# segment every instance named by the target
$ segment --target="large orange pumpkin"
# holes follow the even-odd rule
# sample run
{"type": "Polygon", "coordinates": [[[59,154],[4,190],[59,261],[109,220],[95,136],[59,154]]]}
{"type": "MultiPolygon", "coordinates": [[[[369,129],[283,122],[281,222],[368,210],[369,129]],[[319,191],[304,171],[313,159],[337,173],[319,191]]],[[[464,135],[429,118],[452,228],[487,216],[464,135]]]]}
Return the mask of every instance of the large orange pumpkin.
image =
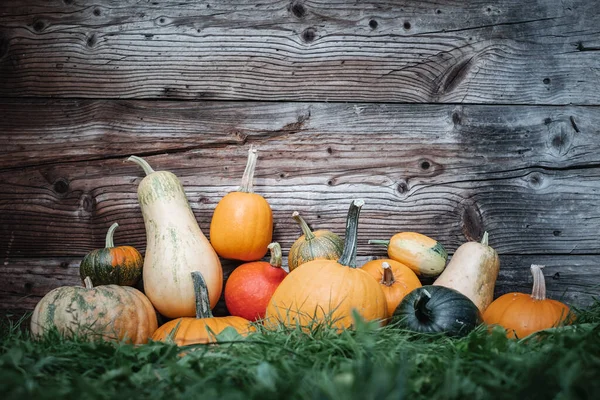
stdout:
{"type": "Polygon", "coordinates": [[[533,264],[531,268],[533,279],[533,289],[531,295],[516,292],[504,294],[491,303],[483,315],[484,322],[491,325],[499,325],[505,328],[509,337],[523,338],[535,332],[553,327],[570,321],[569,307],[561,302],[546,298],[545,280],[542,270],[543,266],[533,264]]]}
{"type": "Polygon", "coordinates": [[[360,268],[368,273],[379,282],[387,300],[387,306],[388,316],[392,316],[398,305],[406,295],[414,289],[422,286],[422,285],[416,274],[408,267],[401,263],[391,259],[381,259],[369,261],[360,268]]]}
{"type": "Polygon", "coordinates": [[[275,328],[282,324],[288,327],[300,326],[306,329],[317,324],[326,323],[338,328],[347,328],[353,325],[353,310],[357,311],[363,319],[383,321],[387,316],[387,302],[379,283],[363,270],[356,268],[356,250],[358,219],[361,208],[364,203],[362,200],[354,200],[351,205],[348,213],[344,251],[339,261],[322,259],[311,261],[294,270],[284,279],[275,292],[267,308],[265,326],[275,328]]]}
{"type": "Polygon", "coordinates": [[[196,297],[196,318],[187,317],[177,318],[166,323],[157,329],[152,336],[152,340],[157,341],[164,341],[173,340],[177,345],[182,346],[191,344],[208,343],[213,343],[217,341],[215,337],[228,327],[235,329],[239,334],[246,335],[251,329],[251,322],[241,317],[234,316],[220,317],[214,317],[211,312],[207,285],[200,272],[196,271],[191,273],[196,297]]]}
{"type": "Polygon", "coordinates": [[[267,246],[272,242],[273,220],[271,206],[261,195],[254,193],[252,187],[257,158],[257,150],[251,147],[249,153],[247,164],[242,179],[242,184],[238,190],[227,194],[220,200],[214,211],[210,226],[210,241],[216,252],[223,258],[250,261],[260,260],[267,252],[267,246]]]}

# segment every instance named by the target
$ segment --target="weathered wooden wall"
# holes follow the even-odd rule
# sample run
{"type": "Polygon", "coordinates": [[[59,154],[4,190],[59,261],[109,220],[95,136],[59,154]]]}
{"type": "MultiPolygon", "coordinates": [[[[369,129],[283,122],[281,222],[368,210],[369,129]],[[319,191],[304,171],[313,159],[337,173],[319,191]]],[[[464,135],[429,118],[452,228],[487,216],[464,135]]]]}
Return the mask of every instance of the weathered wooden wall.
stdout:
{"type": "MultiPolygon", "coordinates": [[[[300,232],[289,216],[298,209],[315,228],[328,228],[342,235],[345,214],[352,198],[365,198],[359,233],[359,254],[362,261],[385,253],[366,242],[370,238],[386,238],[399,231],[415,230],[437,238],[452,252],[464,241],[476,239],[487,229],[502,261],[496,293],[530,289],[529,264],[543,263],[550,296],[578,305],[589,304],[600,291],[600,9],[594,1],[579,0],[423,1],[239,1],[3,0],[0,11],[0,311],[17,314],[30,309],[50,288],[79,282],[78,263],[89,250],[102,246],[105,230],[114,221],[121,223],[115,241],[145,249],[145,233],[135,192],[142,175],[138,167],[125,161],[130,154],[145,156],[155,168],[171,170],[181,178],[202,229],[207,233],[211,214],[219,198],[239,184],[249,144],[259,147],[256,189],[271,202],[275,219],[275,237],[286,251],[300,232]]],[[[237,264],[225,262],[228,273],[237,264]]]]}

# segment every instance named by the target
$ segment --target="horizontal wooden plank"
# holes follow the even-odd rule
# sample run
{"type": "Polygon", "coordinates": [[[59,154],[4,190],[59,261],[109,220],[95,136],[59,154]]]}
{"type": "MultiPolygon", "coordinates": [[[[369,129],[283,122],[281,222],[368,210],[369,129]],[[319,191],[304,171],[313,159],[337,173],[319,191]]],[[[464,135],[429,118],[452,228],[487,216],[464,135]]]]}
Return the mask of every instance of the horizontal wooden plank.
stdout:
{"type": "MultiPolygon", "coordinates": [[[[474,179],[469,178],[468,168],[446,169],[444,174],[433,176],[436,171],[419,173],[403,160],[384,167],[375,152],[368,152],[354,158],[311,160],[311,167],[304,169],[291,167],[291,160],[306,164],[299,154],[265,149],[255,189],[267,198],[274,212],[275,238],[288,247],[300,232],[291,219],[291,212],[298,209],[316,228],[328,228],[342,235],[346,211],[352,198],[362,198],[366,201],[361,222],[360,238],[363,244],[370,238],[385,238],[401,230],[417,231],[435,237],[451,250],[464,241],[466,237],[479,238],[485,229],[490,232],[492,242],[501,253],[532,254],[549,252],[553,253],[598,254],[597,225],[600,215],[600,168],[568,170],[549,170],[537,167],[514,170],[499,169],[474,179]]],[[[121,159],[51,166],[38,169],[0,174],[0,233],[4,239],[0,244],[0,255],[26,257],[79,255],[102,245],[105,231],[112,222],[118,221],[121,226],[116,234],[117,243],[127,243],[144,250],[145,234],[136,194],[141,172],[121,159]]],[[[199,223],[206,234],[214,207],[224,194],[236,189],[246,153],[240,148],[235,157],[230,149],[217,156],[215,150],[150,157],[149,161],[160,169],[170,169],[180,176],[199,223]]]]}
{"type": "MultiPolygon", "coordinates": [[[[397,168],[403,162],[406,175],[436,176],[448,169],[462,168],[471,177],[492,171],[496,164],[502,164],[504,169],[517,169],[530,167],[559,168],[584,167],[598,163],[600,150],[599,132],[600,108],[584,106],[533,106],[451,105],[291,103],[185,101],[21,100],[0,100],[0,138],[4,146],[0,150],[0,171],[11,168],[125,157],[133,153],[145,155],[214,149],[216,154],[225,152],[229,155],[239,146],[251,144],[278,152],[289,152],[290,160],[281,160],[279,167],[286,174],[297,168],[297,154],[303,151],[302,158],[307,160],[304,170],[326,158],[328,168],[346,158],[353,159],[377,154],[382,161],[381,167],[397,168]],[[422,170],[419,160],[429,160],[431,167],[427,172],[422,170]]],[[[231,168],[243,168],[243,162],[231,168]]],[[[234,157],[243,153],[239,148],[234,157]]]]}
{"type": "Polygon", "coordinates": [[[408,1],[399,5],[388,1],[361,1],[282,0],[259,3],[246,0],[210,2],[167,0],[153,2],[97,0],[92,3],[76,1],[6,0],[0,3],[0,96],[117,98],[223,99],[448,103],[600,104],[600,70],[597,59],[600,42],[600,14],[594,1],[582,0],[507,0],[492,2],[482,0],[408,1]]]}
{"type": "MultiPolygon", "coordinates": [[[[576,254],[599,254],[596,225],[600,217],[600,143],[598,139],[599,107],[552,107],[474,106],[275,103],[209,103],[80,101],[30,102],[4,101],[0,107],[8,117],[0,121],[0,139],[8,145],[0,156],[0,226],[0,255],[6,257],[49,257],[80,256],[102,244],[105,231],[112,222],[118,221],[117,241],[145,248],[145,235],[136,193],[143,171],[125,160],[130,153],[145,154],[156,169],[170,170],[180,176],[202,229],[207,233],[212,211],[221,197],[238,186],[250,143],[259,148],[256,190],[270,200],[275,216],[275,238],[288,248],[300,232],[289,216],[297,209],[317,228],[328,228],[342,235],[347,207],[352,198],[365,198],[360,237],[364,246],[368,238],[388,237],[400,230],[414,230],[435,237],[451,251],[467,239],[480,237],[484,229],[490,232],[494,246],[503,254],[571,253],[576,254]],[[35,110],[47,118],[26,120],[29,111],[35,110]],[[74,110],[73,118],[59,117],[74,110]]],[[[359,250],[366,256],[375,250],[367,246],[359,250]]]]}
{"type": "MultiPolygon", "coordinates": [[[[531,291],[532,281],[528,267],[533,263],[545,264],[544,274],[546,278],[548,297],[581,307],[591,304],[595,298],[600,298],[600,280],[598,276],[597,256],[520,256],[506,255],[501,257],[501,267],[495,290],[495,297],[514,291],[527,293],[531,291]]],[[[9,266],[2,267],[2,278],[0,282],[0,314],[22,315],[23,312],[32,310],[40,299],[48,292],[56,287],[70,285],[80,285],[79,270],[80,258],[61,257],[45,259],[11,259],[9,266]]],[[[227,311],[222,298],[215,310],[215,315],[226,315],[227,311]]],[[[228,260],[224,265],[226,278],[236,265],[228,260]]],[[[359,264],[373,258],[364,256],[359,258],[359,264]]]]}

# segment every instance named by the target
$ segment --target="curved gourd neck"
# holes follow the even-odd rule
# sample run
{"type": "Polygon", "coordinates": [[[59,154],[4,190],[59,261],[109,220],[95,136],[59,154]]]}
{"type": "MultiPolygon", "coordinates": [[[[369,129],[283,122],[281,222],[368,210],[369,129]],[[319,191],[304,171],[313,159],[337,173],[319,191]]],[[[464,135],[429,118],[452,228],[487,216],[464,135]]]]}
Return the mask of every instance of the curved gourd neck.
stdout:
{"type": "Polygon", "coordinates": [[[246,166],[243,175],[241,184],[237,191],[245,193],[253,193],[253,180],[257,161],[258,157],[257,153],[257,149],[250,145],[250,149],[248,151],[248,157],[246,166]]]}
{"type": "Polygon", "coordinates": [[[105,244],[105,248],[111,248],[115,247],[114,244],[114,233],[116,229],[119,225],[115,221],[109,228],[106,235],[105,244]]]}
{"type": "Polygon", "coordinates": [[[135,156],[130,156],[127,161],[132,161],[141,166],[147,176],[155,172],[151,166],[143,158],[135,156]]]}
{"type": "Polygon", "coordinates": [[[210,304],[208,288],[206,283],[200,271],[196,271],[191,272],[195,296],[196,308],[196,318],[199,319],[210,318],[214,318],[210,308],[210,304]]]}
{"type": "Polygon", "coordinates": [[[388,262],[383,262],[382,264],[383,272],[382,279],[380,283],[386,286],[392,286],[395,282],[395,280],[391,266],[388,262]]]}
{"type": "Polygon", "coordinates": [[[282,264],[282,252],[280,244],[277,242],[273,242],[268,245],[268,249],[269,249],[271,253],[270,264],[273,268],[281,268],[282,264]]]}
{"type": "Polygon", "coordinates": [[[531,271],[533,278],[533,284],[532,295],[531,295],[534,300],[546,300],[546,292],[545,279],[542,270],[545,267],[542,265],[531,264],[531,271]]]}
{"type": "Polygon", "coordinates": [[[316,237],[309,227],[305,220],[303,219],[297,211],[294,211],[292,215],[293,219],[298,223],[305,237],[306,242],[307,241],[311,241],[316,237]]]}
{"type": "Polygon", "coordinates": [[[361,209],[364,204],[364,200],[354,200],[351,204],[347,215],[345,236],[344,243],[344,248],[341,256],[338,261],[339,264],[352,268],[356,268],[357,237],[358,229],[358,221],[361,209]]]}

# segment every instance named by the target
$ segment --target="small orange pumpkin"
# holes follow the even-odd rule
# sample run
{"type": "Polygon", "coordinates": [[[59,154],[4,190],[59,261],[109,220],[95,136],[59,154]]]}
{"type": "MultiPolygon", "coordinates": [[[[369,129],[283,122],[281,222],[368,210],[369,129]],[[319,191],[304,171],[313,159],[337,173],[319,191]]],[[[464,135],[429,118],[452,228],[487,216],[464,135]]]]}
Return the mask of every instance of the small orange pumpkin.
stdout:
{"type": "Polygon", "coordinates": [[[251,146],[246,167],[242,179],[242,183],[238,190],[227,194],[220,200],[214,211],[210,226],[210,241],[217,254],[223,258],[247,261],[253,261],[261,259],[267,252],[267,246],[272,242],[273,220],[271,207],[264,197],[253,192],[253,180],[257,159],[257,150],[251,146]]]}
{"type": "Polygon", "coordinates": [[[281,268],[282,262],[282,252],[279,243],[275,242],[267,246],[271,251],[271,257],[270,262],[260,261],[251,262],[240,265],[231,273],[226,283],[224,293],[225,302],[228,310],[231,315],[241,317],[250,320],[262,319],[265,315],[267,305],[276,289],[287,274],[285,270],[281,268]]]}
{"type": "Polygon", "coordinates": [[[353,325],[353,310],[355,310],[367,321],[376,320],[383,321],[387,316],[387,304],[385,296],[379,284],[364,270],[356,268],[356,253],[358,218],[360,210],[364,203],[362,200],[354,200],[351,205],[348,214],[344,250],[342,255],[338,261],[322,259],[310,261],[289,273],[276,290],[267,308],[265,324],[268,328],[276,328],[281,324],[288,327],[300,326],[305,329],[323,323],[328,323],[339,329],[347,328],[353,325]]]}
{"type": "Polygon", "coordinates": [[[339,236],[332,232],[327,230],[323,230],[311,231],[306,222],[296,210],[292,215],[294,219],[300,226],[304,234],[296,240],[292,245],[288,254],[288,267],[291,272],[300,265],[315,259],[323,259],[338,260],[343,251],[344,242],[339,236]]]}
{"type": "Polygon", "coordinates": [[[251,322],[241,317],[234,316],[220,317],[213,317],[210,307],[209,297],[207,285],[201,273],[197,271],[191,272],[196,298],[196,318],[184,317],[175,319],[168,322],[157,329],[152,336],[152,340],[157,341],[165,341],[172,340],[179,346],[202,343],[215,343],[217,335],[230,326],[243,336],[251,330],[251,322]]]}
{"type": "Polygon", "coordinates": [[[531,268],[533,279],[533,289],[531,295],[515,292],[504,294],[491,303],[483,315],[484,322],[491,325],[500,325],[506,329],[508,337],[522,338],[535,332],[553,327],[570,321],[569,307],[561,302],[546,298],[545,278],[541,269],[545,266],[533,264],[531,268]]]}
{"type": "Polygon", "coordinates": [[[93,250],[85,256],[80,265],[80,275],[83,282],[88,275],[96,286],[113,284],[127,286],[134,286],[142,275],[143,259],[140,253],[133,246],[121,246],[115,247],[113,238],[114,232],[119,225],[116,222],[110,226],[107,232],[105,240],[105,248],[93,250]]]}
{"type": "Polygon", "coordinates": [[[363,265],[361,268],[368,273],[379,282],[387,300],[387,306],[388,316],[392,316],[398,305],[407,294],[413,290],[422,286],[421,282],[413,271],[405,265],[392,259],[380,259],[370,261],[363,265]]]}

